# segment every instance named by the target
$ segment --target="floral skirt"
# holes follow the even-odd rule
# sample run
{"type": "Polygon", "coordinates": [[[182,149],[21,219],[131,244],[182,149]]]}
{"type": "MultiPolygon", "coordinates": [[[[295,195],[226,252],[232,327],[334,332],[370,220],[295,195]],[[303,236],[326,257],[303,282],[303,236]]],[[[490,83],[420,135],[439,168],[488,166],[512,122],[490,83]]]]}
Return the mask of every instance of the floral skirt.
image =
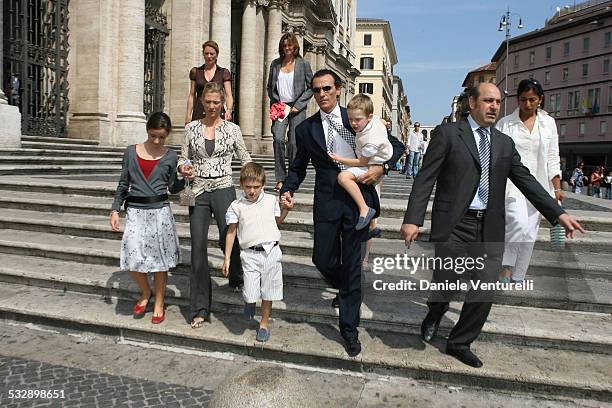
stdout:
{"type": "Polygon", "coordinates": [[[128,206],[126,220],[121,249],[120,270],[146,273],[167,271],[177,266],[181,260],[179,242],[174,219],[169,205],[155,209],[140,209],[128,206]]]}

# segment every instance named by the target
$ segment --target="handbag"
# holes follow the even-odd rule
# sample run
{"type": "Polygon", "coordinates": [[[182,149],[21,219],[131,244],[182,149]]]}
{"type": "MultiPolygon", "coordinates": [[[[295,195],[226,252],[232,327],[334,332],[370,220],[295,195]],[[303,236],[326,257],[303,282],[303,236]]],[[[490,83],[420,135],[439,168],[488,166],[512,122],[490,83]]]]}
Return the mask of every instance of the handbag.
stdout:
{"type": "Polygon", "coordinates": [[[195,206],[196,197],[190,184],[189,180],[185,180],[185,188],[180,192],[179,197],[179,204],[183,206],[195,206]]]}

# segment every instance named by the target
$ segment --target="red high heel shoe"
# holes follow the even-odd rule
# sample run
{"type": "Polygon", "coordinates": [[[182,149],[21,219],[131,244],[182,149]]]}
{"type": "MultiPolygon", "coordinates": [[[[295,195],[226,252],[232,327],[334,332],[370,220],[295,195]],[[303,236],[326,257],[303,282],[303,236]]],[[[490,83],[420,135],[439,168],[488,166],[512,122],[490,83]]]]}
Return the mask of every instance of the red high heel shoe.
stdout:
{"type": "Polygon", "coordinates": [[[133,318],[136,319],[140,319],[144,317],[146,312],[146,309],[150,302],[152,298],[152,296],[150,296],[147,301],[144,305],[140,305],[138,301],[133,309],[133,318]]]}
{"type": "Polygon", "coordinates": [[[166,311],[165,306],[162,312],[162,315],[158,316],[153,315],[151,319],[151,323],[154,324],[161,324],[165,319],[166,315],[166,311]]]}

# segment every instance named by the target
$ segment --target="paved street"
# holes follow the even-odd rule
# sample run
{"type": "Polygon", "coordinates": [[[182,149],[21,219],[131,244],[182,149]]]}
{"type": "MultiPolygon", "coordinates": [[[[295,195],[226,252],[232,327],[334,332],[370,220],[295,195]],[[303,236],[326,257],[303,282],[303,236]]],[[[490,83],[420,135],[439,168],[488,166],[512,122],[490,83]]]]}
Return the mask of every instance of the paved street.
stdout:
{"type": "MultiPolygon", "coordinates": [[[[145,344],[129,344],[119,339],[96,334],[76,332],[29,324],[0,321],[0,407],[112,407],[146,407],[153,406],[176,407],[207,406],[214,388],[230,374],[259,362],[254,359],[229,353],[215,353],[145,344]],[[64,392],[65,399],[8,398],[8,390],[56,390],[64,392]]],[[[600,407],[601,402],[571,399],[549,399],[531,395],[511,394],[422,382],[409,379],[363,373],[348,373],[341,370],[326,370],[283,364],[284,368],[297,372],[303,376],[305,384],[318,390],[311,406],[370,408],[379,407],[422,407],[445,408],[467,406],[476,408],[495,407],[600,407]]]]}
{"type": "Polygon", "coordinates": [[[41,407],[45,406],[62,407],[84,406],[94,407],[207,407],[211,395],[210,391],[159,382],[148,381],[122,376],[116,376],[89,370],[67,367],[14,357],[0,356],[0,378],[4,378],[0,400],[0,406],[7,408],[12,407],[41,407]],[[48,393],[53,390],[52,397],[28,397],[32,395],[48,393]],[[14,398],[10,398],[11,390],[14,398]]]}

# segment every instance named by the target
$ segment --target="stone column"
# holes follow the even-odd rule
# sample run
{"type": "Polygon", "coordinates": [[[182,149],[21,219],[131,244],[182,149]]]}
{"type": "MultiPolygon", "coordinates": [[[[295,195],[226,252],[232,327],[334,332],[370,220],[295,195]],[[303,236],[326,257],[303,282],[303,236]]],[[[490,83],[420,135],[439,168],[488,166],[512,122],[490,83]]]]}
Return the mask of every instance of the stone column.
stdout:
{"type": "Polygon", "coordinates": [[[326,47],[324,46],[318,46],[316,49],[316,71],[321,69],[326,68],[326,47]]]}
{"type": "Polygon", "coordinates": [[[282,10],[288,4],[288,0],[272,0],[268,7],[268,18],[266,44],[265,52],[266,56],[265,61],[265,75],[263,111],[263,128],[261,144],[261,153],[266,154],[273,154],[272,137],[271,127],[272,123],[269,116],[269,112],[270,100],[267,94],[267,82],[271,62],[278,57],[278,46],[280,38],[282,35],[282,10]]]}
{"type": "Polygon", "coordinates": [[[115,144],[120,146],[140,142],[146,138],[146,120],[143,110],[144,78],[144,46],[145,12],[144,2],[140,0],[129,0],[121,3],[121,12],[119,16],[118,69],[117,87],[117,110],[115,134],[115,144]]]}
{"type": "Polygon", "coordinates": [[[265,15],[266,11],[264,6],[267,0],[260,0],[257,8],[256,21],[256,51],[257,49],[256,70],[255,95],[256,104],[254,108],[255,120],[254,137],[255,135],[253,153],[261,153],[262,128],[263,122],[263,108],[265,91],[266,79],[264,79],[265,69],[265,57],[266,19],[265,15]]]}
{"type": "Polygon", "coordinates": [[[256,100],[256,87],[260,85],[256,83],[258,66],[257,67],[258,55],[256,36],[257,29],[257,0],[244,0],[244,7],[242,21],[240,72],[239,84],[240,89],[238,121],[247,147],[250,151],[253,151],[255,130],[255,118],[256,106],[260,105],[261,101],[256,100]]]}
{"type": "Polygon", "coordinates": [[[70,47],[69,60],[71,64],[69,72],[69,110],[68,137],[94,140],[98,140],[101,145],[114,145],[114,113],[116,109],[116,72],[118,20],[119,18],[116,12],[118,5],[116,1],[79,0],[69,3],[70,13],[69,25],[70,37],[70,47]]]}
{"type": "MultiPolygon", "coordinates": [[[[169,21],[171,30],[166,45],[167,49],[166,56],[168,63],[166,64],[167,92],[169,92],[169,105],[164,109],[172,118],[173,130],[167,143],[178,144],[183,143],[187,99],[190,87],[189,72],[192,67],[202,65],[203,61],[201,45],[208,39],[210,16],[210,0],[183,0],[181,1],[173,1],[169,21]]],[[[229,56],[230,50],[221,50],[221,56],[226,52],[229,56]]]]}
{"type": "Polygon", "coordinates": [[[21,146],[21,116],[18,107],[9,105],[2,88],[4,84],[3,61],[3,0],[0,0],[0,84],[0,122],[3,126],[0,126],[0,146],[12,148],[21,146]]]}
{"type": "Polygon", "coordinates": [[[218,43],[220,50],[218,58],[218,64],[222,67],[230,69],[231,61],[231,17],[232,13],[231,6],[231,0],[212,0],[212,7],[210,39],[218,43]]]}

